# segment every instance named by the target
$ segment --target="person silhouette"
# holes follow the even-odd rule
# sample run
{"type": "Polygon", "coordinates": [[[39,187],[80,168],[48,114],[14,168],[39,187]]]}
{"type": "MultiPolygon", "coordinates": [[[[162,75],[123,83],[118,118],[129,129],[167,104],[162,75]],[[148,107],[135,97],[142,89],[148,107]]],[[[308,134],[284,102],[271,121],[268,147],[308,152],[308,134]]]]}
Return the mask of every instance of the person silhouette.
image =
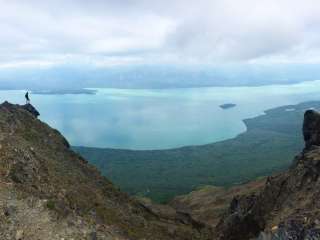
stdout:
{"type": "Polygon", "coordinates": [[[26,104],[29,104],[30,102],[28,90],[25,95],[26,100],[26,104]]]}

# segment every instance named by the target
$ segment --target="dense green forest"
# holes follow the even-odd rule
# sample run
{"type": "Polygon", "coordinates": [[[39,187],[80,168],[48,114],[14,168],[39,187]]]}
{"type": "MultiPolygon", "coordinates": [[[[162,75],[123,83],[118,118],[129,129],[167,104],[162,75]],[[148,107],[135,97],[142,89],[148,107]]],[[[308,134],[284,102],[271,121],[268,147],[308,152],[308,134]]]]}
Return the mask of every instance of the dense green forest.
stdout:
{"type": "Polygon", "coordinates": [[[229,186],[239,184],[266,175],[283,170],[289,166],[294,156],[300,152],[303,147],[303,141],[301,129],[304,111],[309,108],[320,108],[320,102],[308,102],[297,105],[280,107],[266,111],[264,115],[244,120],[247,127],[247,131],[230,140],[199,146],[191,146],[174,149],[141,151],[112,149],[105,149],[81,147],[72,147],[79,153],[100,169],[103,173],[123,190],[131,194],[148,197],[159,202],[165,202],[177,195],[184,194],[204,185],[210,185],[229,186]]]}

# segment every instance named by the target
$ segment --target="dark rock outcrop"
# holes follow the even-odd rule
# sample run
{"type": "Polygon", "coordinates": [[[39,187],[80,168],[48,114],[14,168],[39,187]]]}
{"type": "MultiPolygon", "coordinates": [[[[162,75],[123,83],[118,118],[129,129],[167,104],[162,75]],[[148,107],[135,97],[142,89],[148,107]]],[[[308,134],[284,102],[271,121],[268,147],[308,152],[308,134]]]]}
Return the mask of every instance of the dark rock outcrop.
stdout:
{"type": "Polygon", "coordinates": [[[301,239],[306,240],[316,240],[320,239],[320,230],[318,226],[310,226],[306,227],[303,219],[289,219],[275,228],[273,233],[268,233],[264,232],[260,233],[260,234],[257,240],[297,240],[301,239]]]}
{"type": "Polygon", "coordinates": [[[320,239],[319,235],[320,229],[320,149],[320,114],[314,111],[310,110],[305,113],[303,128],[303,133],[306,143],[306,147],[301,154],[296,157],[293,164],[290,169],[282,173],[268,178],[260,193],[246,196],[237,196],[232,201],[228,211],[217,226],[216,229],[220,239],[227,240],[243,240],[259,238],[260,239],[277,239],[281,240],[290,239],[300,240],[311,239],[320,239]]]}
{"type": "Polygon", "coordinates": [[[26,110],[32,114],[33,116],[37,118],[40,114],[36,109],[34,106],[29,103],[22,106],[22,108],[26,110]]]}
{"type": "Polygon", "coordinates": [[[306,148],[308,148],[312,146],[313,145],[320,145],[320,113],[317,112],[313,110],[307,110],[305,113],[304,117],[303,130],[303,134],[306,148]]]}

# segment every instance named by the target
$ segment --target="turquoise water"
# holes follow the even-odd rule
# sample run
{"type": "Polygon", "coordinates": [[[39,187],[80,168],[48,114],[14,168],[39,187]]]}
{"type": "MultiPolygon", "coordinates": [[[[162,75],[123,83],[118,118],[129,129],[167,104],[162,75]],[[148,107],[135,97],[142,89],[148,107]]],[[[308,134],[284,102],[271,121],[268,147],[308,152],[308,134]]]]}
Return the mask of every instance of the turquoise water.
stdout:
{"type": "MultiPolygon", "coordinates": [[[[262,114],[264,110],[279,106],[313,100],[320,100],[320,81],[311,81],[292,85],[275,85],[256,87],[220,87],[150,90],[104,89],[97,89],[97,95],[78,94],[56,95],[42,95],[30,94],[32,103],[41,113],[41,119],[64,134],[72,145],[78,145],[98,147],[126,148],[135,149],[159,149],[170,148],[188,145],[199,145],[224,140],[233,137],[246,130],[242,120],[262,114]],[[225,103],[234,103],[238,105],[234,108],[223,110],[218,106],[225,103]]],[[[16,103],[24,103],[24,91],[0,91],[0,101],[6,100],[16,103]]]]}

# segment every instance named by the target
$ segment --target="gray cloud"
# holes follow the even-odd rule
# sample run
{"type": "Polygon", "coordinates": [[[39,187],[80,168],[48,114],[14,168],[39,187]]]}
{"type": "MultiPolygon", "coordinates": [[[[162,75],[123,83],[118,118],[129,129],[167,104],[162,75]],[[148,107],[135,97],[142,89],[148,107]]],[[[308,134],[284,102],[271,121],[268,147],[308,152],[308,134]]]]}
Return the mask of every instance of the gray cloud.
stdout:
{"type": "Polygon", "coordinates": [[[189,61],[199,63],[235,62],[294,61],[319,61],[318,56],[320,52],[320,32],[318,28],[320,21],[320,2],[315,0],[272,0],[266,1],[244,0],[239,1],[225,0],[165,0],[156,2],[144,0],[94,0],[90,1],[80,0],[48,0],[44,1],[34,0],[25,1],[11,0],[0,0],[0,67],[9,67],[17,65],[39,65],[62,64],[66,62],[86,62],[99,65],[137,63],[154,63],[163,62],[184,63],[189,61]]]}

